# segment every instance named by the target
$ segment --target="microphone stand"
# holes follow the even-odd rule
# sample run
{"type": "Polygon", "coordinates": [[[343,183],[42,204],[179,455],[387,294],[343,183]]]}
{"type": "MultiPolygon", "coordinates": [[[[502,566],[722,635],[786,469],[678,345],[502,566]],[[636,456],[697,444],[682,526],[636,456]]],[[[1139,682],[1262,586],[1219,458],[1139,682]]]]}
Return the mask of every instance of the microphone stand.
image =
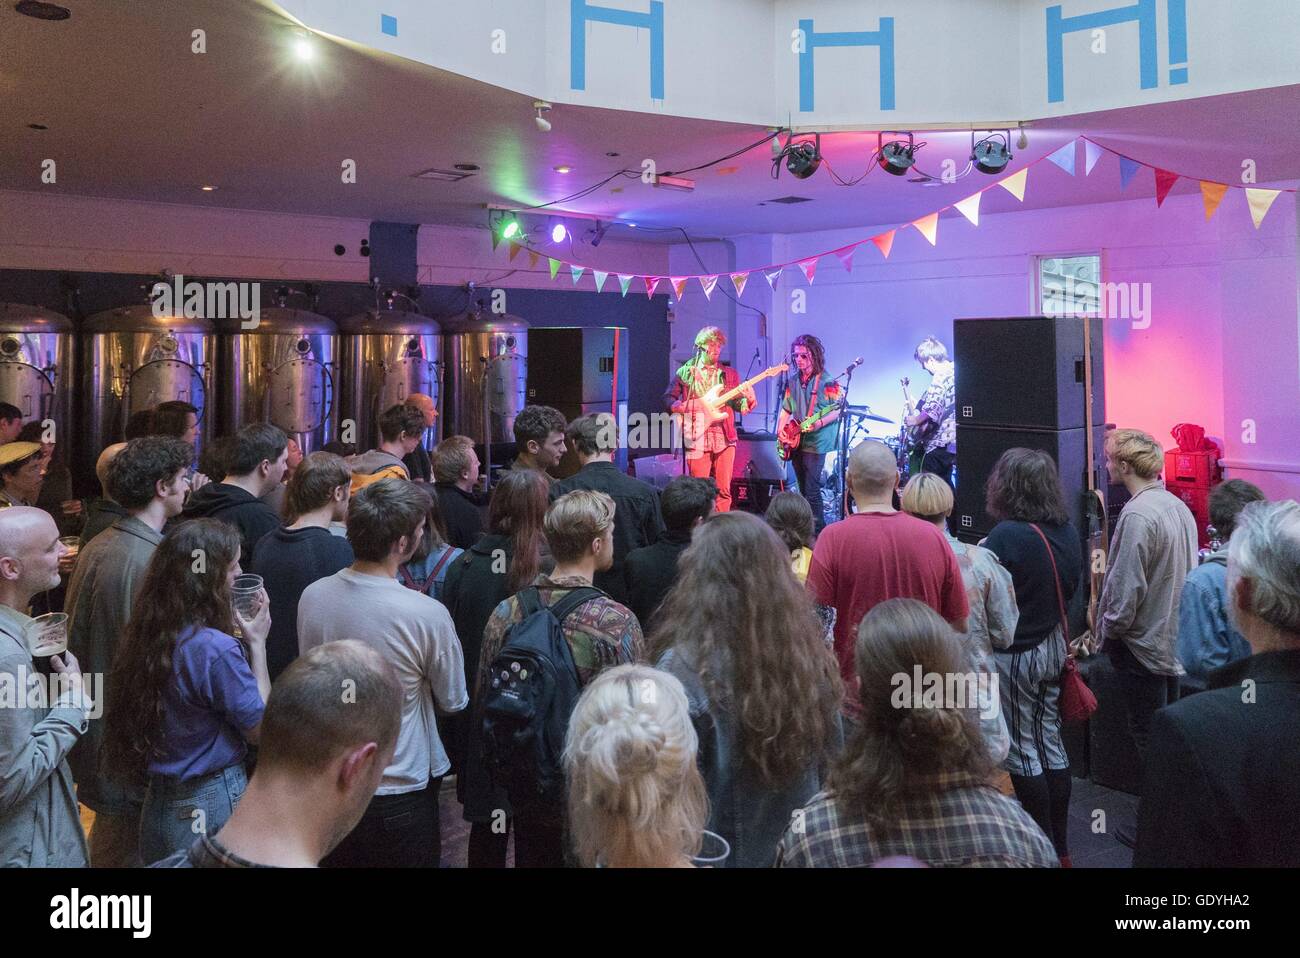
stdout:
{"type": "Polygon", "coordinates": [[[849,437],[849,431],[847,417],[848,398],[855,366],[850,366],[846,371],[846,380],[839,406],[839,416],[838,421],[840,425],[839,447],[839,454],[837,458],[837,470],[841,494],[838,506],[838,515],[840,520],[845,519],[848,511],[848,500],[849,492],[846,482],[846,472],[849,437]]]}

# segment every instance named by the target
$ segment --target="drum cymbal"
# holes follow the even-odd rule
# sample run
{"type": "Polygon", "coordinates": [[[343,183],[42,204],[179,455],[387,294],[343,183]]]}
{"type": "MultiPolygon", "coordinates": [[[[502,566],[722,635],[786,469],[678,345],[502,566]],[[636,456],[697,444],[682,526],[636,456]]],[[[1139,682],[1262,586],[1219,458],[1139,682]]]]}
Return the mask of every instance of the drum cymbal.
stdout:
{"type": "Polygon", "coordinates": [[[895,424],[893,420],[887,418],[873,413],[868,405],[848,405],[845,410],[846,415],[853,416],[891,425],[895,424]]]}

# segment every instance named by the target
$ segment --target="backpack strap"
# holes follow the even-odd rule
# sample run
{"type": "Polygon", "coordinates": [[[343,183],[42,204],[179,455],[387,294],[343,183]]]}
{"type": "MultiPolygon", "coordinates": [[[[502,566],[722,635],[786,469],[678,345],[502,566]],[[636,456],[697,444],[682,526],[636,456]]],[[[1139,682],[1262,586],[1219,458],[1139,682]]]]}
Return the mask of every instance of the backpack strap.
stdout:
{"type": "Polygon", "coordinates": [[[597,588],[588,586],[574,588],[563,598],[550,607],[553,615],[561,623],[580,605],[595,598],[601,597],[607,594],[597,588]]]}
{"type": "Polygon", "coordinates": [[[540,598],[539,590],[535,587],[530,587],[523,590],[518,594],[519,598],[521,618],[526,618],[539,611],[543,608],[540,598]]]}

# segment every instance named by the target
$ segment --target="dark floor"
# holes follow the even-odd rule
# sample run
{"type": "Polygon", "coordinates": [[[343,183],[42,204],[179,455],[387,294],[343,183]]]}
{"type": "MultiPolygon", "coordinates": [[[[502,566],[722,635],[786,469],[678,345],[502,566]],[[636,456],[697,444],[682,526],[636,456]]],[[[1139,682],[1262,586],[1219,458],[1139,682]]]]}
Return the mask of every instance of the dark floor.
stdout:
{"type": "MultiPolygon", "coordinates": [[[[1097,785],[1086,779],[1074,778],[1070,810],[1070,849],[1074,868],[1129,868],[1132,862],[1132,851],[1118,842],[1113,836],[1115,829],[1122,825],[1132,828],[1135,823],[1137,796],[1097,785]]],[[[463,820],[460,804],[456,801],[454,779],[446,779],[443,785],[440,806],[442,833],[442,866],[448,868],[462,868],[466,866],[469,825],[463,820]]],[[[513,861],[513,845],[509,857],[513,861]]]]}

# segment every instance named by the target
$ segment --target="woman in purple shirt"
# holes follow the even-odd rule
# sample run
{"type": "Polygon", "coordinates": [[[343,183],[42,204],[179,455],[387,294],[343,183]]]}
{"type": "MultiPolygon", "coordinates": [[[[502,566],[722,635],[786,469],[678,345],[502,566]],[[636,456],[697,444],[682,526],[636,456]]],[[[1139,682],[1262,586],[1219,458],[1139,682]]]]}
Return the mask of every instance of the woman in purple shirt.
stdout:
{"type": "Polygon", "coordinates": [[[264,591],[254,619],[236,618],[244,640],[233,637],[236,620],[231,603],[231,583],[240,573],[240,539],[237,529],[215,519],[196,519],[179,524],[162,540],[149,564],[116,659],[108,691],[115,703],[106,732],[105,763],[114,774],[148,782],[140,832],[142,861],[149,864],[188,847],[201,834],[215,834],[228,818],[247,785],[244,764],[248,743],[257,741],[265,701],[270,691],[265,642],[270,625],[269,604],[264,591]]]}

